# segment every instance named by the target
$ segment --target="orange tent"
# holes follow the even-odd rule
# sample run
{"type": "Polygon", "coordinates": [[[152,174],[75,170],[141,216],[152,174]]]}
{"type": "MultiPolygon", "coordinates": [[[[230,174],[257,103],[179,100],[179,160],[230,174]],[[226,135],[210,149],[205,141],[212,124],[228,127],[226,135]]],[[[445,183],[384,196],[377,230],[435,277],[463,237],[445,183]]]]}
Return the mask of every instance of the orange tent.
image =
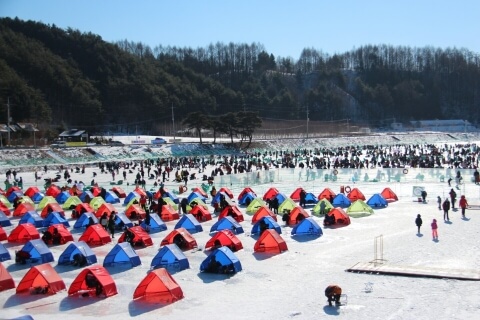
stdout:
{"type": "Polygon", "coordinates": [[[124,190],[120,187],[116,186],[117,187],[114,187],[110,190],[113,192],[117,195],[118,198],[125,198],[126,196],[126,194],[124,190]]]}
{"type": "Polygon", "coordinates": [[[165,222],[174,220],[178,220],[180,218],[179,215],[172,206],[167,204],[162,206],[162,209],[160,218],[165,222]]]}
{"type": "Polygon", "coordinates": [[[207,221],[212,220],[212,217],[209,211],[204,207],[200,205],[196,205],[191,209],[189,213],[193,215],[199,222],[203,222],[207,221]]]}
{"type": "Polygon", "coordinates": [[[222,192],[226,194],[231,200],[232,198],[233,200],[234,196],[232,192],[229,188],[225,187],[223,187],[217,192],[222,192]]]}
{"type": "Polygon", "coordinates": [[[88,203],[81,203],[77,205],[74,210],[77,212],[78,216],[86,212],[89,212],[94,213],[94,211],[88,203]]]}
{"type": "Polygon", "coordinates": [[[48,289],[45,293],[54,294],[59,291],[66,289],[65,283],[64,282],[52,266],[48,262],[37,266],[34,266],[27,272],[18,285],[16,289],[16,294],[21,293],[26,291],[30,291],[30,289],[37,289],[35,288],[48,289]]]}
{"type": "Polygon", "coordinates": [[[288,250],[287,245],[283,238],[273,229],[266,229],[261,235],[254,245],[254,251],[257,252],[280,253],[288,250]]]}
{"type": "Polygon", "coordinates": [[[177,244],[178,247],[182,250],[189,250],[197,247],[197,243],[193,236],[184,228],[180,228],[173,230],[162,240],[161,245],[162,246],[169,244],[177,244]]]}
{"type": "Polygon", "coordinates": [[[209,197],[207,193],[201,188],[197,187],[196,187],[192,189],[192,192],[196,192],[201,195],[205,198],[208,198],[209,197]]]}
{"type": "Polygon", "coordinates": [[[54,184],[51,184],[47,189],[45,195],[47,196],[51,196],[55,198],[62,192],[60,188],[54,184]]]}
{"type": "Polygon", "coordinates": [[[3,265],[4,264],[0,263],[0,292],[6,290],[10,289],[15,288],[15,283],[11,275],[10,274],[3,265]]]}
{"type": "Polygon", "coordinates": [[[276,221],[277,221],[277,217],[276,216],[269,208],[265,206],[260,206],[255,213],[252,218],[252,224],[254,224],[262,218],[266,216],[268,216],[272,218],[276,221]]]}
{"type": "Polygon", "coordinates": [[[305,191],[303,188],[299,187],[295,190],[294,190],[290,196],[290,200],[291,199],[295,201],[299,201],[300,199],[300,193],[302,190],[305,191]]]}
{"type": "Polygon", "coordinates": [[[36,239],[40,239],[40,235],[34,225],[30,223],[19,224],[15,229],[13,229],[7,239],[9,243],[10,242],[16,242],[25,243],[29,241],[30,240],[36,239]]]}
{"type": "Polygon", "coordinates": [[[302,220],[309,217],[310,216],[307,211],[303,208],[299,206],[295,206],[291,211],[290,214],[290,218],[288,222],[289,225],[293,225],[297,224],[302,220]],[[299,215],[303,216],[303,218],[301,217],[299,217],[299,215]]]}
{"type": "Polygon", "coordinates": [[[140,196],[143,196],[147,198],[148,198],[148,196],[146,192],[143,188],[137,187],[132,191],[135,192],[140,196]]]}
{"type": "Polygon", "coordinates": [[[218,220],[220,220],[225,217],[228,216],[230,216],[240,223],[240,222],[244,221],[244,219],[243,215],[237,206],[226,206],[220,213],[218,217],[218,220]]]}
{"type": "Polygon", "coordinates": [[[99,218],[105,213],[108,215],[106,216],[110,216],[111,212],[117,212],[117,210],[112,204],[108,203],[102,203],[104,204],[100,205],[95,213],[95,215],[98,219],[99,218]]]}
{"type": "Polygon", "coordinates": [[[387,187],[381,193],[381,195],[388,203],[398,201],[398,197],[397,196],[391,189],[387,187]]]}
{"type": "Polygon", "coordinates": [[[357,200],[367,201],[366,200],[366,199],[362,192],[357,188],[353,188],[348,194],[347,197],[352,203],[357,200]]]}
{"type": "Polygon", "coordinates": [[[28,202],[23,202],[18,205],[13,212],[13,216],[16,217],[20,217],[24,215],[26,213],[30,211],[35,211],[35,206],[28,202]]]}
{"type": "Polygon", "coordinates": [[[79,274],[74,280],[70,286],[68,290],[68,295],[80,294],[87,293],[87,292],[91,295],[95,295],[96,286],[92,286],[89,280],[89,276],[93,276],[93,277],[102,290],[102,294],[108,297],[118,294],[115,282],[109,273],[103,266],[93,265],[82,270],[79,274]]]}
{"type": "Polygon", "coordinates": [[[144,298],[148,300],[152,299],[156,302],[167,303],[172,303],[181,299],[184,297],[182,289],[180,287],[167,270],[163,268],[159,268],[151,271],[138,285],[133,294],[133,299],[144,298]]]}
{"type": "Polygon", "coordinates": [[[42,218],[46,218],[50,212],[57,212],[63,217],[65,217],[65,215],[64,211],[60,205],[61,204],[55,203],[49,203],[42,209],[41,214],[40,214],[42,218]]]}
{"type": "Polygon", "coordinates": [[[214,248],[217,246],[214,244],[218,243],[222,246],[226,246],[227,247],[233,252],[243,249],[243,246],[241,242],[235,235],[232,231],[228,229],[225,229],[218,232],[209,240],[208,241],[205,246],[205,250],[209,249],[210,248],[214,248]]]}
{"type": "MultiPolygon", "coordinates": [[[[127,229],[130,231],[134,234],[133,242],[135,246],[142,246],[146,247],[154,245],[153,244],[153,242],[150,236],[142,227],[138,226],[135,226],[127,229]]],[[[118,243],[126,242],[125,241],[125,233],[123,233],[120,237],[118,241],[118,243]]]]}
{"type": "Polygon", "coordinates": [[[126,209],[125,214],[129,219],[145,219],[146,215],[146,213],[144,209],[138,204],[132,204],[126,209]]]}
{"type": "Polygon", "coordinates": [[[349,225],[350,223],[350,218],[346,213],[341,207],[338,207],[331,210],[325,215],[324,224],[325,226],[332,225],[349,225]],[[333,224],[328,222],[330,217],[333,217],[335,222],[333,224]]]}
{"type": "Polygon", "coordinates": [[[83,241],[90,245],[103,245],[107,243],[111,242],[111,239],[107,232],[101,225],[97,224],[88,227],[81,236],[78,241],[83,241]]]}
{"type": "Polygon", "coordinates": [[[277,188],[271,187],[265,193],[263,197],[264,202],[265,201],[271,199],[276,196],[279,192],[277,188]]]}
{"type": "Polygon", "coordinates": [[[336,194],[329,188],[325,188],[318,196],[317,198],[320,200],[325,199],[331,202],[332,199],[335,198],[336,194]]]}

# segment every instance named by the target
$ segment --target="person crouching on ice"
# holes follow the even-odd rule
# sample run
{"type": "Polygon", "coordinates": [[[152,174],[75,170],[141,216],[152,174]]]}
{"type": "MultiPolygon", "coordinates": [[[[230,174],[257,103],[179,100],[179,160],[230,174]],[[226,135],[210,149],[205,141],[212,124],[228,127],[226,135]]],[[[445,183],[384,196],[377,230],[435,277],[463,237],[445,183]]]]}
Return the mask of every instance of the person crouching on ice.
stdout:
{"type": "Polygon", "coordinates": [[[340,298],[342,293],[342,289],[339,286],[335,285],[329,285],[325,290],[325,295],[328,299],[329,306],[332,306],[332,301],[336,301],[335,302],[336,305],[340,305],[340,298]]]}

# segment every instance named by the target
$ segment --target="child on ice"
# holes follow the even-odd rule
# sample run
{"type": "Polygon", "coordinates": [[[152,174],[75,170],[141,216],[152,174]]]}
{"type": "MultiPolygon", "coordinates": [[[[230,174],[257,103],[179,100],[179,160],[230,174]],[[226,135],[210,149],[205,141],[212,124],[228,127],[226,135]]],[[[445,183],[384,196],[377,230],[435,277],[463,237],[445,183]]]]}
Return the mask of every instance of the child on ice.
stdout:
{"type": "Polygon", "coordinates": [[[431,222],[432,234],[433,240],[438,240],[438,234],[437,230],[438,228],[436,219],[433,219],[432,224],[431,222]]]}

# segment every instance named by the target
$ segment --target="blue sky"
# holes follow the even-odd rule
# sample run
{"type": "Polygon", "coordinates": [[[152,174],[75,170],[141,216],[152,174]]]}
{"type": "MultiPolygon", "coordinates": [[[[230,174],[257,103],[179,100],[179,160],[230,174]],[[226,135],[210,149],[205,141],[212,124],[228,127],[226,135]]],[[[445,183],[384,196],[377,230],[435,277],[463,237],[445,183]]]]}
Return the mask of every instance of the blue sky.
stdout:
{"type": "Polygon", "coordinates": [[[80,0],[0,0],[0,17],[17,17],[23,20],[32,20],[55,25],[61,28],[71,28],[100,35],[106,41],[128,40],[147,44],[153,48],[158,45],[198,48],[217,42],[230,43],[262,43],[268,52],[276,56],[298,58],[304,48],[313,48],[330,54],[341,53],[369,44],[383,44],[416,47],[432,46],[440,48],[455,47],[468,49],[480,54],[480,0],[474,0],[404,0],[400,1],[380,0],[222,0],[183,0],[80,0]]]}

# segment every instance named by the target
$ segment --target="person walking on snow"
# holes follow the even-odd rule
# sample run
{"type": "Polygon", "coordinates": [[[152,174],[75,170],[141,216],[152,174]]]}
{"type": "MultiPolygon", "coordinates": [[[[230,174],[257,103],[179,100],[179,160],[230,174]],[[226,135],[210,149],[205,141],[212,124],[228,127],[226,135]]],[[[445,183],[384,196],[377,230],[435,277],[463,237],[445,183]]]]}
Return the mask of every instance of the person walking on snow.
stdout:
{"type": "Polygon", "coordinates": [[[442,210],[442,201],[440,196],[437,197],[438,209],[441,210],[442,210]]]}
{"type": "Polygon", "coordinates": [[[415,221],[416,227],[417,225],[418,230],[417,234],[420,234],[420,227],[421,227],[423,222],[420,214],[418,214],[416,219],[415,221]]]}
{"type": "Polygon", "coordinates": [[[448,199],[449,198],[446,198],[442,205],[442,206],[444,213],[444,219],[445,221],[449,221],[449,217],[450,203],[448,199]]]}
{"type": "Polygon", "coordinates": [[[459,205],[461,209],[462,214],[462,218],[465,218],[465,211],[468,206],[468,203],[464,195],[462,195],[460,201],[459,200],[459,205]]]}
{"type": "Polygon", "coordinates": [[[455,207],[456,197],[457,195],[453,188],[452,188],[450,192],[449,193],[451,200],[451,206],[453,210],[455,207]]]}
{"type": "Polygon", "coordinates": [[[434,218],[431,224],[432,232],[432,236],[433,240],[438,240],[438,229],[437,220],[435,219],[434,218]]]}

